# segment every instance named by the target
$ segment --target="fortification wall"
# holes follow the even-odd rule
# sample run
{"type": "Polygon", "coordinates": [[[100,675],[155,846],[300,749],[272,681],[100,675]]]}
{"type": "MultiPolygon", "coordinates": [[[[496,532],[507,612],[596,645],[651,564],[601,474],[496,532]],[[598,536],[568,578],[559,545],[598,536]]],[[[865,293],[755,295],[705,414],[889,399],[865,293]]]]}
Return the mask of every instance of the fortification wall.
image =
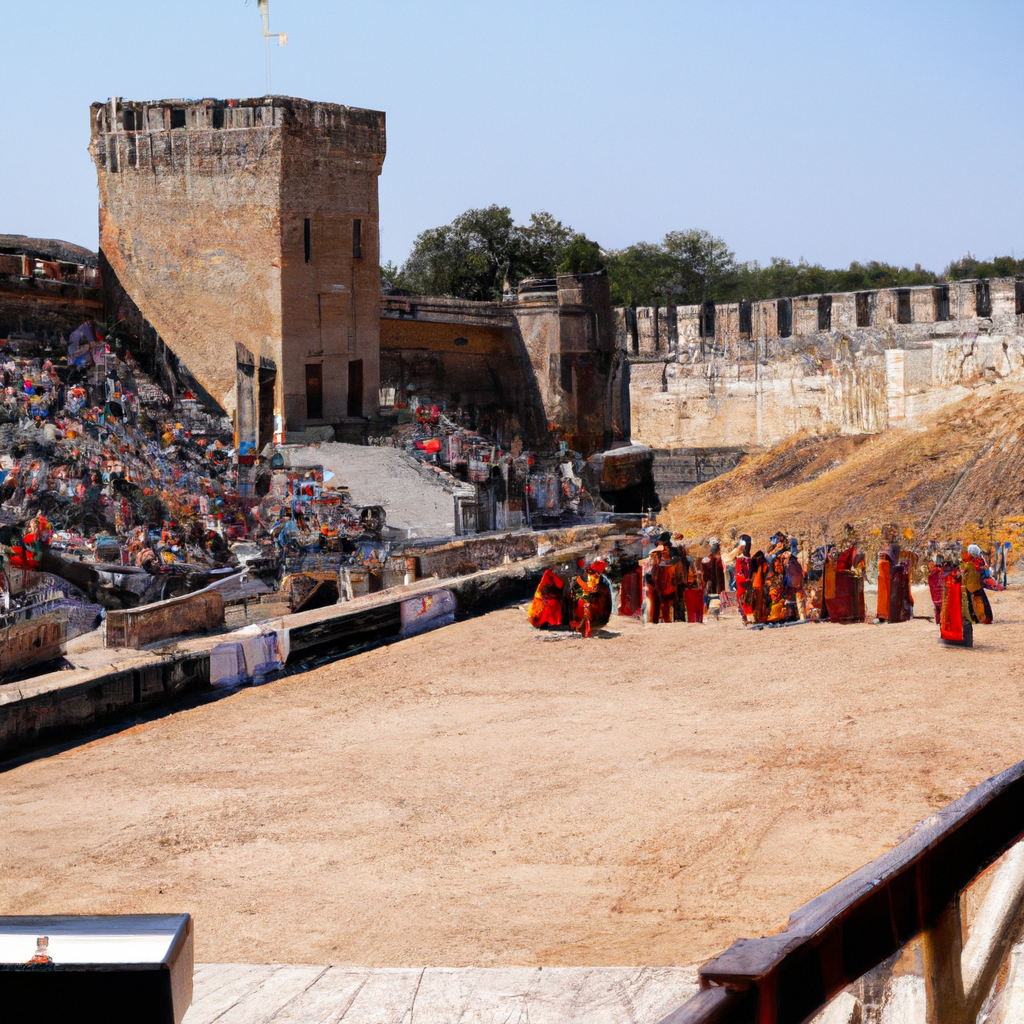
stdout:
{"type": "Polygon", "coordinates": [[[230,413],[235,410],[236,344],[278,363],[281,356],[281,217],[280,190],[282,136],[278,128],[284,112],[272,106],[246,109],[253,125],[238,129],[214,129],[209,105],[147,105],[140,108],[114,104],[93,104],[91,150],[98,174],[100,247],[113,274],[152,326],[213,397],[230,413]],[[192,120],[184,129],[169,128],[169,110],[182,110],[192,120]],[[131,113],[132,131],[124,128],[125,113],[131,113]]]}
{"type": "Polygon", "coordinates": [[[379,271],[377,181],[385,155],[384,113],[284,97],[266,97],[256,100],[165,100],[149,103],[115,101],[93,105],[91,150],[97,170],[100,201],[100,243],[112,305],[127,295],[141,315],[209,393],[230,413],[245,405],[235,421],[247,449],[287,430],[303,431],[309,421],[329,423],[376,414],[379,352],[379,271]]]}
{"type": "Polygon", "coordinates": [[[616,310],[616,341],[632,364],[630,394],[633,440],[657,448],[756,447],[775,444],[799,431],[875,432],[915,423],[928,414],[967,395],[980,384],[1024,372],[1024,290],[1020,281],[1003,279],[986,282],[953,282],[947,286],[803,297],[745,304],[616,310]]]}
{"type": "Polygon", "coordinates": [[[615,333],[607,276],[602,272],[583,275],[561,275],[556,279],[527,279],[514,302],[496,304],[414,296],[384,296],[381,301],[381,382],[386,389],[395,388],[398,395],[411,386],[422,400],[471,413],[479,428],[507,442],[519,435],[525,443],[544,447],[561,441],[587,456],[627,437],[628,398],[623,401],[626,360],[615,348],[615,333]]]}

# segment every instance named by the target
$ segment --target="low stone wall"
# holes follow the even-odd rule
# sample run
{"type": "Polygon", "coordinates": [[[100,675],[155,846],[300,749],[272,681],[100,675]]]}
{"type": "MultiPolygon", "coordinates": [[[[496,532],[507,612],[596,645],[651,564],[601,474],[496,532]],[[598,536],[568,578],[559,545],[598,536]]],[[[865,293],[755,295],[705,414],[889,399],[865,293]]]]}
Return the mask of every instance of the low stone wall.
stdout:
{"type": "Polygon", "coordinates": [[[695,487],[735,468],[747,452],[743,447],[719,447],[715,448],[683,448],[655,450],[652,472],[656,492],[663,508],[673,498],[686,493],[695,487]]]}
{"type": "Polygon", "coordinates": [[[204,653],[190,653],[163,657],[153,656],[128,666],[54,673],[23,682],[0,686],[0,756],[8,756],[30,745],[56,741],[64,735],[86,727],[92,727],[132,711],[170,700],[189,690],[205,686],[209,680],[209,655],[204,653]]]}
{"type": "Polygon", "coordinates": [[[106,614],[105,647],[141,648],[152,642],[191,633],[206,632],[224,625],[224,600],[217,590],[204,590],[196,593],[123,611],[111,611],[106,614]]]}
{"type": "Polygon", "coordinates": [[[513,533],[478,535],[440,545],[422,548],[408,547],[399,557],[416,557],[418,565],[418,575],[422,577],[437,576],[442,578],[460,576],[501,565],[508,558],[514,561],[534,557],[538,551],[539,534],[529,531],[518,531],[513,533]]]}

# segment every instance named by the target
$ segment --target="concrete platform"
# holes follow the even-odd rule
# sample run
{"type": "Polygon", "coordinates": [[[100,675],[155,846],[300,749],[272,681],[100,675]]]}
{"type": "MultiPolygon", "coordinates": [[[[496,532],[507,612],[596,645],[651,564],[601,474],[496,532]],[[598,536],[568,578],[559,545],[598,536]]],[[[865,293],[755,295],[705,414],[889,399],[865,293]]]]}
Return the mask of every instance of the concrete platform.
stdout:
{"type": "Polygon", "coordinates": [[[366,968],[293,965],[201,964],[195,967],[193,1003],[182,1024],[334,1024],[569,1024],[656,1024],[697,990],[695,967],[417,968],[366,968]]]}

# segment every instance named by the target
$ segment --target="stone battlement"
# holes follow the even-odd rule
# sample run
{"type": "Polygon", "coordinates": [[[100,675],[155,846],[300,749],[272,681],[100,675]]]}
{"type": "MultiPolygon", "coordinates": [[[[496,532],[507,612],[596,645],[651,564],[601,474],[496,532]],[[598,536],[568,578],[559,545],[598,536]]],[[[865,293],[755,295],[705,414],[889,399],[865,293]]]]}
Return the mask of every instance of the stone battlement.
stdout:
{"type": "Polygon", "coordinates": [[[1005,278],[927,286],[733,303],[615,310],[617,346],[630,363],[631,437],[656,448],[734,446],[750,448],[775,444],[800,431],[863,433],[910,425],[988,381],[1024,373],[1024,280],[1005,278]]]}
{"type": "Polygon", "coordinates": [[[730,351],[745,342],[806,337],[867,329],[887,334],[900,343],[926,342],[936,336],[956,336],[966,329],[1015,333],[1024,328],[1024,279],[1003,278],[957,281],[944,284],[741,302],[616,309],[617,343],[629,356],[673,358],[681,350],[699,347],[730,351]]]}

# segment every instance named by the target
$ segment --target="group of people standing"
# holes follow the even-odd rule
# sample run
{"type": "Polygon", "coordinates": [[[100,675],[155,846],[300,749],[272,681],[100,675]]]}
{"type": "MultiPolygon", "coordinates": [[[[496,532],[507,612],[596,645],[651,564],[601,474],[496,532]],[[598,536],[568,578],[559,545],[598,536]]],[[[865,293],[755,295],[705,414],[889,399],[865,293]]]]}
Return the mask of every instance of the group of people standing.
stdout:
{"type": "Polygon", "coordinates": [[[545,570],[528,610],[528,619],[531,625],[538,629],[567,627],[589,638],[608,623],[612,613],[613,597],[612,586],[605,573],[607,563],[599,559],[587,565],[583,559],[578,559],[575,571],[560,575],[550,568],[545,570]]]}
{"type": "Polygon", "coordinates": [[[807,617],[804,567],[800,562],[798,538],[789,538],[783,530],[771,536],[768,552],[761,549],[751,554],[752,538],[746,534],[739,536],[737,546],[730,555],[734,570],[736,592],[743,621],[748,624],[776,624],[798,621],[807,617]]]}
{"type": "MultiPolygon", "coordinates": [[[[614,610],[623,615],[640,617],[644,623],[702,623],[707,616],[715,619],[730,602],[732,591],[744,625],[771,626],[813,619],[842,623],[867,622],[864,592],[868,566],[853,526],[846,525],[841,543],[824,545],[813,551],[801,551],[798,539],[781,530],[772,535],[768,547],[753,552],[750,534],[733,535],[734,544],[724,554],[717,538],[711,538],[707,555],[691,555],[679,533],[662,532],[650,540],[652,547],[635,569],[625,571],[617,592],[607,577],[603,559],[586,565],[582,558],[568,575],[546,570],[529,609],[529,621],[538,628],[568,626],[588,637],[607,624],[614,610]]],[[[942,640],[971,645],[973,624],[992,622],[992,610],[984,588],[1002,589],[976,544],[963,549],[960,561],[941,554],[934,556],[928,581],[942,640]]],[[[877,560],[878,584],[875,623],[899,623],[914,618],[912,580],[917,561],[916,553],[902,549],[897,524],[889,524],[881,530],[882,545],[877,560]]]]}
{"type": "Polygon", "coordinates": [[[645,623],[702,622],[707,609],[717,616],[727,587],[724,565],[718,541],[712,540],[709,554],[699,559],[690,555],[680,535],[663,532],[646,558],[641,560],[637,570],[624,576],[620,597],[620,613],[627,615],[639,614],[645,623]]]}

